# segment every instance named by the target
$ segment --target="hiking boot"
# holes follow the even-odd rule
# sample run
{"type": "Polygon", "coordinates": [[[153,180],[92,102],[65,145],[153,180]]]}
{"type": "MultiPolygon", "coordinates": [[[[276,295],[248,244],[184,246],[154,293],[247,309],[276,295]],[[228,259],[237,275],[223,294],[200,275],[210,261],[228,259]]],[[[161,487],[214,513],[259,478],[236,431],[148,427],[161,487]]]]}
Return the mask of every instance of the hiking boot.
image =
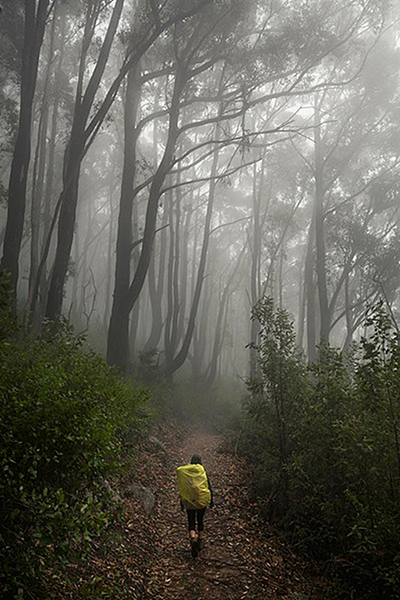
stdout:
{"type": "Polygon", "coordinates": [[[197,550],[200,552],[202,550],[203,546],[202,539],[200,538],[198,538],[196,543],[197,545],[197,550]]]}

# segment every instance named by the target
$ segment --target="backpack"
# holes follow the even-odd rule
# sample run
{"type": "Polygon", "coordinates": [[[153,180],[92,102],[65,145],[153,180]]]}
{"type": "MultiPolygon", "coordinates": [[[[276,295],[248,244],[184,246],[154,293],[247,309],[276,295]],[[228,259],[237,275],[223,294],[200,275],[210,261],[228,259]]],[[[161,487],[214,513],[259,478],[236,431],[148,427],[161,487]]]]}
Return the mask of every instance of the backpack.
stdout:
{"type": "Polygon", "coordinates": [[[208,484],[208,479],[204,467],[199,464],[189,464],[177,468],[178,492],[183,505],[187,509],[195,510],[209,507],[211,500],[211,493],[208,484]]]}

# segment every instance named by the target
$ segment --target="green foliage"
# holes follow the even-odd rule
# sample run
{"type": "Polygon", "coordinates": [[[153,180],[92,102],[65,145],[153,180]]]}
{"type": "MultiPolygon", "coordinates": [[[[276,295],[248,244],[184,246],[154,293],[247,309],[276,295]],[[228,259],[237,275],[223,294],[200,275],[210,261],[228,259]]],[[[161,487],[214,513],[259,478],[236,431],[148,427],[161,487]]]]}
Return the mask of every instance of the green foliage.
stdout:
{"type": "Polygon", "coordinates": [[[0,341],[9,338],[17,329],[17,325],[14,311],[12,309],[14,300],[13,289],[10,275],[6,272],[2,271],[0,274],[0,341]]]}
{"type": "Polygon", "coordinates": [[[258,345],[259,371],[257,381],[249,382],[251,395],[246,404],[240,448],[255,462],[255,491],[270,515],[275,516],[294,544],[319,559],[325,559],[342,582],[335,592],[335,598],[356,597],[371,600],[377,598],[399,598],[400,580],[400,519],[400,435],[398,424],[400,417],[400,340],[382,306],[373,307],[365,323],[368,333],[350,359],[332,348],[321,347],[317,363],[307,367],[295,350],[293,333],[287,316],[274,308],[271,300],[263,299],[253,313],[260,323],[260,340],[258,345]]]}
{"type": "Polygon", "coordinates": [[[121,379],[116,372],[107,367],[99,356],[82,350],[81,343],[64,326],[46,340],[34,340],[24,344],[8,340],[0,343],[0,435],[2,442],[0,450],[0,586],[2,598],[46,597],[43,573],[58,562],[66,560],[74,553],[81,554],[109,522],[113,499],[105,478],[111,478],[121,466],[121,455],[127,444],[135,440],[144,428],[146,392],[121,379]]]}
{"type": "Polygon", "coordinates": [[[302,402],[308,387],[304,363],[296,348],[293,328],[286,312],[275,308],[271,298],[263,298],[254,308],[252,318],[259,322],[260,327],[258,344],[256,348],[258,356],[258,366],[257,375],[249,384],[251,398],[247,404],[247,412],[254,425],[247,433],[246,445],[256,459],[256,494],[265,495],[269,498],[268,510],[270,514],[282,514],[286,512],[288,503],[289,485],[287,470],[292,450],[293,439],[292,426],[296,419],[297,408],[302,402]]]}

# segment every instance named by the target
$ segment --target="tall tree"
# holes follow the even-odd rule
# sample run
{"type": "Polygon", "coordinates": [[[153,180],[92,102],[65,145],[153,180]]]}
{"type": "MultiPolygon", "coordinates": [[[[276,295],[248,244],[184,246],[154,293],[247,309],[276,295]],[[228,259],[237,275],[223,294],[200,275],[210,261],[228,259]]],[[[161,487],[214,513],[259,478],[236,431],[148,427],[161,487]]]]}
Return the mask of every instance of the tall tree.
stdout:
{"type": "MultiPolygon", "coordinates": [[[[104,8],[102,4],[90,0],[87,5],[85,23],[79,67],[75,106],[70,136],[65,153],[63,171],[63,188],[59,202],[60,210],[56,253],[51,278],[46,309],[46,317],[53,319],[60,315],[62,306],[64,285],[72,244],[78,198],[78,189],[81,164],[86,151],[89,140],[93,141],[93,117],[88,127],[88,122],[108,59],[122,11],[124,0],[116,0],[99,53],[85,90],[84,86],[86,77],[87,59],[99,17],[104,8]]],[[[100,118],[98,110],[95,129],[99,126],[105,115],[100,118]]]]}
{"type": "Polygon", "coordinates": [[[47,0],[25,0],[24,11],[24,39],[22,60],[19,122],[10,175],[8,194],[8,212],[1,264],[1,268],[10,272],[15,290],[18,282],[19,266],[19,257],[23,232],[25,214],[28,173],[31,155],[31,135],[33,103],[38,73],[39,57],[44,37],[46,21],[54,4],[47,0]]]}

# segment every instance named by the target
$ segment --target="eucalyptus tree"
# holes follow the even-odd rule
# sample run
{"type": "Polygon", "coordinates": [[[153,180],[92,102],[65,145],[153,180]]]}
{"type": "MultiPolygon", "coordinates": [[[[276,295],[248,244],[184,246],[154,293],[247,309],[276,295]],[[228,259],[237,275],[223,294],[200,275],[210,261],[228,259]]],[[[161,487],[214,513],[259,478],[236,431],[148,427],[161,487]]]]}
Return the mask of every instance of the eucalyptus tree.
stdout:
{"type": "MultiPolygon", "coordinates": [[[[211,7],[196,21],[187,21],[175,28],[172,46],[175,50],[172,65],[173,71],[169,78],[171,103],[167,110],[169,119],[168,134],[164,154],[153,177],[149,179],[150,189],[143,237],[141,241],[141,253],[132,282],[127,287],[129,268],[131,235],[127,231],[131,219],[120,216],[121,227],[126,240],[117,253],[117,274],[113,309],[108,336],[108,360],[125,370],[127,362],[127,325],[130,312],[141,292],[149,268],[156,229],[158,206],[166,177],[172,167],[181,163],[189,174],[190,164],[197,167],[194,185],[211,178],[201,170],[201,164],[214,153],[214,166],[209,165],[212,173],[210,187],[215,186],[215,179],[226,175],[216,171],[218,152],[210,149],[210,145],[217,149],[229,145],[237,148],[248,136],[245,114],[253,107],[276,98],[293,95],[296,87],[318,60],[308,44],[302,47],[298,60],[294,43],[288,45],[288,40],[293,32],[311,33],[315,24],[307,20],[303,13],[300,25],[296,19],[298,11],[289,13],[291,20],[289,28],[282,19],[287,16],[283,9],[267,2],[254,3],[253,21],[238,23],[237,15],[233,14],[234,20],[216,18],[215,14],[224,14],[230,4],[211,7]],[[184,135],[192,140],[192,147],[173,159],[179,137],[184,135]],[[191,106],[197,113],[193,121],[180,124],[180,110],[191,106]],[[202,72],[212,74],[208,81],[200,83],[199,76],[202,72]],[[216,84],[216,66],[222,72],[219,88],[216,84]],[[192,131],[202,132],[201,142],[194,140],[192,131]],[[278,33],[271,34],[270,29],[277,23],[278,33]],[[277,80],[283,83],[278,90],[273,85],[277,80]],[[223,129],[223,135],[220,139],[215,134],[223,129]],[[121,265],[121,278],[118,274],[121,265]]],[[[208,238],[212,220],[212,189],[209,206],[192,306],[188,318],[188,326],[181,346],[172,360],[163,365],[165,372],[170,375],[181,366],[186,359],[193,334],[207,256],[208,238]]],[[[252,132],[250,136],[276,133],[282,130],[282,123],[267,123],[263,132],[252,132]]],[[[318,47],[318,54],[327,53],[327,44],[325,40],[318,47]]],[[[329,39],[329,47],[341,44],[343,40],[329,39]]],[[[240,3],[231,3],[236,11],[245,9],[240,3]]],[[[143,188],[144,184],[140,184],[133,193],[134,198],[143,188]]],[[[140,121],[136,129],[144,128],[140,121]]],[[[150,114],[145,121],[153,118],[150,114]]],[[[122,234],[119,239],[122,245],[122,234]]],[[[243,167],[236,165],[234,169],[243,167]]]]}
{"type": "Polygon", "coordinates": [[[52,319],[56,318],[61,314],[65,281],[72,244],[78,198],[79,177],[82,160],[96,136],[115,98],[119,88],[127,73],[139,63],[141,57],[160,35],[178,20],[187,18],[208,0],[194,0],[184,7],[180,7],[180,3],[168,2],[159,7],[153,2],[141,1],[135,19],[134,33],[121,66],[115,78],[106,90],[101,90],[102,77],[105,71],[122,12],[124,0],[115,0],[97,55],[93,48],[98,44],[97,27],[100,16],[110,7],[108,2],[100,3],[89,0],[86,6],[81,55],[79,61],[74,112],[70,135],[64,156],[63,179],[63,188],[58,202],[59,210],[57,245],[47,301],[46,316],[52,319]],[[86,74],[90,63],[90,75],[86,74]]]}
{"type": "MultiPolygon", "coordinates": [[[[24,3],[24,37],[21,61],[20,92],[20,101],[18,131],[14,149],[9,182],[8,195],[8,212],[1,264],[1,268],[8,271],[11,275],[14,287],[16,289],[19,271],[19,257],[23,232],[25,212],[28,175],[31,153],[31,136],[33,103],[38,73],[40,54],[45,32],[46,22],[55,3],[48,0],[31,0],[24,3]]],[[[15,10],[7,3],[6,10],[15,10]]]]}
{"type": "MultiPolygon", "coordinates": [[[[358,276],[351,285],[351,275],[362,267],[368,272],[366,266],[375,252],[372,247],[393,236],[397,215],[395,203],[386,203],[385,207],[371,203],[371,186],[376,188],[376,180],[384,180],[397,169],[398,157],[393,151],[389,155],[385,140],[392,135],[393,126],[391,122],[389,105],[395,96],[396,84],[392,74],[388,82],[385,77],[385,95],[378,101],[375,93],[371,95],[371,71],[369,61],[373,64],[383,59],[382,65],[390,65],[392,61],[385,40],[370,35],[363,43],[358,45],[360,66],[354,72],[355,60],[350,69],[347,60],[335,59],[330,86],[319,92],[313,98],[309,111],[313,135],[294,144],[307,164],[313,180],[313,190],[309,192],[313,202],[313,212],[310,222],[304,272],[307,304],[307,341],[309,359],[316,357],[315,346],[320,342],[329,344],[331,331],[343,318],[347,317],[348,331],[353,330],[350,297],[360,286],[358,276]],[[377,214],[383,211],[389,220],[389,227],[376,226],[377,220],[382,222],[377,214]],[[346,81],[346,75],[353,80],[350,85],[338,85],[339,80],[346,81]],[[372,243],[371,235],[376,238],[372,243]]],[[[363,302],[356,300],[354,307],[365,308],[365,302],[379,289],[375,281],[363,302]]]]}
{"type": "MultiPolygon", "coordinates": [[[[9,173],[15,142],[15,136],[18,129],[18,116],[19,88],[21,71],[24,25],[24,10],[22,0],[3,2],[3,9],[0,21],[0,128],[1,132],[0,151],[0,204],[6,204],[8,192],[7,188],[9,177],[9,173]]],[[[3,223],[0,235],[0,244],[2,244],[4,236],[3,223]]]]}
{"type": "Polygon", "coordinates": [[[99,20],[106,7],[102,2],[98,3],[91,0],[87,4],[85,12],[85,23],[82,39],[82,49],[79,62],[74,111],[70,134],[64,157],[63,174],[63,189],[58,203],[60,212],[58,226],[57,246],[47,301],[46,316],[53,319],[57,317],[61,312],[64,284],[72,245],[78,197],[78,190],[81,162],[94,133],[99,126],[102,119],[99,114],[99,109],[88,124],[96,97],[108,60],[112,45],[118,26],[123,6],[124,0],[115,0],[107,27],[97,58],[91,66],[91,76],[87,77],[88,64],[93,60],[89,53],[91,46],[95,41],[94,37],[99,20]]]}
{"type": "MultiPolygon", "coordinates": [[[[173,166],[191,160],[192,149],[185,152],[178,158],[174,157],[179,136],[187,135],[188,130],[200,128],[219,121],[215,114],[205,120],[195,119],[193,111],[194,122],[184,124],[180,122],[182,107],[197,104],[203,107],[205,102],[201,92],[197,98],[195,80],[204,72],[209,72],[220,60],[221,53],[226,52],[228,47],[232,46],[228,36],[232,23],[227,19],[233,9],[242,10],[239,2],[230,2],[227,6],[223,3],[215,5],[193,17],[177,24],[172,33],[170,57],[166,78],[168,104],[157,111],[157,115],[167,115],[167,130],[163,154],[154,173],[149,180],[135,187],[132,194],[134,199],[145,185],[149,185],[145,222],[140,255],[132,281],[129,281],[129,275],[132,238],[129,230],[131,226],[132,196],[121,195],[120,223],[117,246],[117,261],[113,308],[111,316],[108,338],[107,357],[109,362],[118,365],[122,370],[126,370],[128,359],[128,335],[127,330],[129,315],[142,290],[150,265],[157,223],[158,207],[166,179],[173,166]]],[[[181,352],[174,359],[174,368],[181,366],[186,357],[194,325],[196,306],[194,306],[189,326],[181,352]]],[[[135,127],[138,134],[149,121],[154,120],[154,115],[146,115],[135,127]]],[[[230,104],[224,119],[228,119],[236,109],[230,104]]],[[[217,95],[207,87],[206,91],[213,99],[217,95]]],[[[132,163],[129,161],[127,179],[132,172],[132,163]]],[[[201,284],[199,282],[196,298],[200,295],[201,284]]],[[[128,190],[133,185],[130,179],[128,190]]],[[[212,213],[210,208],[209,221],[212,213]]],[[[167,368],[172,373],[174,369],[167,368]]]]}
{"type": "MultiPolygon", "coordinates": [[[[263,86],[265,113],[263,126],[292,113],[292,121],[286,129],[291,129],[293,141],[297,129],[300,139],[308,139],[311,125],[315,133],[314,140],[318,146],[321,125],[316,121],[312,124],[299,122],[298,115],[304,115],[304,101],[309,102],[310,92],[323,98],[329,88],[344,90],[352,84],[376,40],[375,28],[383,25],[385,3],[378,4],[370,2],[362,5],[355,3],[334,3],[329,6],[320,2],[311,18],[305,6],[293,7],[293,12],[287,11],[288,21],[283,25],[277,19],[274,44],[282,43],[286,50],[281,54],[270,53],[264,60],[265,65],[273,64],[275,71],[266,81],[270,87],[263,86]],[[308,32],[307,44],[298,44],[298,37],[302,27],[306,27],[305,22],[314,27],[308,32]],[[310,54],[310,44],[318,30],[314,55],[310,54]],[[285,37],[290,30],[292,45],[285,46],[285,37]],[[271,104],[281,97],[281,106],[274,110],[271,104]],[[350,63],[347,58],[352,51],[358,60],[350,63]]],[[[269,264],[262,264],[265,232],[272,220],[261,207],[269,202],[268,193],[260,189],[271,190],[277,178],[268,156],[258,176],[254,177],[252,231],[249,237],[252,258],[250,271],[251,275],[249,286],[251,301],[253,305],[275,281],[282,280],[285,241],[290,224],[299,202],[307,198],[308,190],[304,189],[300,194],[294,192],[292,206],[296,209],[289,217],[286,224],[281,230],[281,237],[274,240],[269,264]]],[[[318,160],[314,170],[315,194],[315,210],[311,226],[306,261],[307,297],[309,348],[315,346],[316,333],[312,329],[315,324],[316,305],[315,300],[315,280],[318,284],[323,339],[327,338],[329,310],[326,289],[326,273],[324,259],[324,239],[321,179],[321,156],[316,154],[318,160]],[[318,278],[314,279],[315,255],[318,278]]],[[[255,343],[259,323],[255,319],[252,323],[251,340],[255,343]]],[[[282,303],[282,286],[274,286],[282,303]]],[[[255,105],[250,96],[248,115],[255,105]]],[[[271,143],[271,137],[266,135],[266,144],[271,143]]],[[[268,38],[266,34],[264,44],[268,49],[268,38]]],[[[254,365],[254,361],[250,360],[250,366],[254,365]]]]}

